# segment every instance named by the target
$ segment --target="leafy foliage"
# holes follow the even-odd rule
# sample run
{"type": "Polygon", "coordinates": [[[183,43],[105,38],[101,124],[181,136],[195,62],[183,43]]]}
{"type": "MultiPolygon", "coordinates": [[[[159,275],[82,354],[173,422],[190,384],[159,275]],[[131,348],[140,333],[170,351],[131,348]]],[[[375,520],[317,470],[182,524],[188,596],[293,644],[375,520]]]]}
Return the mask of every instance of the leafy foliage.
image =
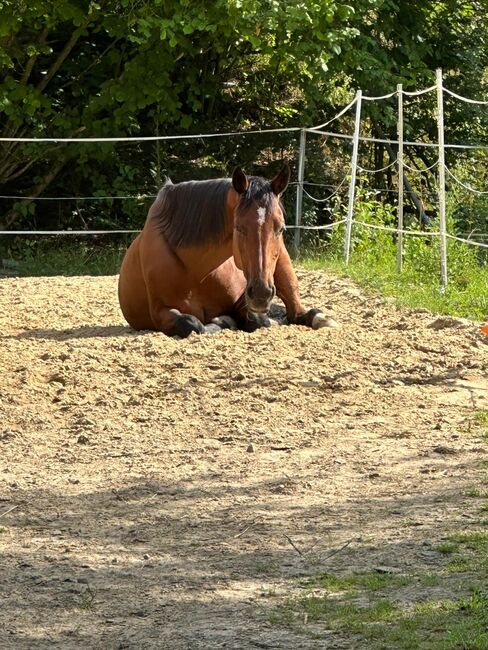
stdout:
{"type": "MultiPolygon", "coordinates": [[[[402,0],[362,0],[352,3],[329,0],[177,0],[0,0],[0,132],[3,137],[85,137],[170,135],[309,124],[331,116],[350,96],[351,89],[359,86],[374,94],[392,90],[399,81],[409,90],[431,83],[433,68],[441,64],[449,76],[449,86],[469,96],[480,96],[486,86],[488,19],[481,0],[459,2],[432,0],[417,4],[402,0]]],[[[238,162],[257,174],[274,159],[295,157],[296,143],[293,135],[280,133],[269,136],[206,140],[95,144],[0,143],[0,187],[2,195],[28,197],[153,195],[166,174],[176,179],[226,174],[238,162]]],[[[70,201],[64,203],[1,199],[0,227],[93,227],[140,225],[145,205],[131,200],[70,201]]],[[[482,140],[488,129],[488,115],[470,106],[445,105],[450,138],[482,140]]],[[[406,136],[433,137],[432,105],[412,100],[407,111],[406,136]]],[[[364,109],[371,131],[395,134],[395,104],[386,102],[380,109],[370,104],[364,109]]],[[[311,166],[323,176],[324,165],[334,152],[322,150],[311,166]]]]}

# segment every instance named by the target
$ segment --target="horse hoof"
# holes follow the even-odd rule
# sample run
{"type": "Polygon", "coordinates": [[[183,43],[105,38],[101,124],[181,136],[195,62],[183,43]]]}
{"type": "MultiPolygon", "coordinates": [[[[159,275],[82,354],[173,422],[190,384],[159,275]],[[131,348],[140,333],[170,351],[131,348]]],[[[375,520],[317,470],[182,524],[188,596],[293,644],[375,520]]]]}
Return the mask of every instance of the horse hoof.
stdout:
{"type": "Polygon", "coordinates": [[[265,314],[258,313],[252,312],[248,312],[244,326],[244,330],[251,333],[261,328],[266,328],[271,327],[271,321],[269,317],[265,314]]]}
{"type": "Polygon", "coordinates": [[[237,330],[237,324],[235,320],[229,316],[225,315],[212,319],[211,323],[217,325],[221,329],[226,329],[237,330]]]}
{"type": "Polygon", "coordinates": [[[220,332],[223,328],[217,323],[213,321],[209,324],[205,326],[205,334],[215,334],[220,332]]]}
{"type": "Polygon", "coordinates": [[[312,321],[312,329],[316,330],[327,327],[330,328],[340,328],[339,324],[332,318],[322,313],[317,313],[314,317],[312,321]]]}
{"type": "Polygon", "coordinates": [[[192,315],[184,314],[180,314],[177,318],[174,326],[175,332],[179,337],[186,338],[192,333],[201,334],[205,332],[205,327],[198,318],[192,315]]]}

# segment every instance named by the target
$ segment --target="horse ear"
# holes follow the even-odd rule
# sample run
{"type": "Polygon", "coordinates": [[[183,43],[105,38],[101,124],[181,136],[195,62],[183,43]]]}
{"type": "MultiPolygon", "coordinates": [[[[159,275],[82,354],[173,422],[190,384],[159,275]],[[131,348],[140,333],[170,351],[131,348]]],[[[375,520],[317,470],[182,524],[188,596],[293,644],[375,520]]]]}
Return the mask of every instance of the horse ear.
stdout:
{"type": "Polygon", "coordinates": [[[282,168],[279,172],[273,179],[271,182],[271,187],[274,194],[278,196],[284,192],[287,187],[290,177],[290,169],[289,164],[285,162],[282,168]]]}
{"type": "Polygon", "coordinates": [[[240,195],[245,193],[249,185],[249,182],[246,176],[240,167],[236,167],[233,172],[232,177],[232,183],[233,187],[236,191],[240,195]]]}

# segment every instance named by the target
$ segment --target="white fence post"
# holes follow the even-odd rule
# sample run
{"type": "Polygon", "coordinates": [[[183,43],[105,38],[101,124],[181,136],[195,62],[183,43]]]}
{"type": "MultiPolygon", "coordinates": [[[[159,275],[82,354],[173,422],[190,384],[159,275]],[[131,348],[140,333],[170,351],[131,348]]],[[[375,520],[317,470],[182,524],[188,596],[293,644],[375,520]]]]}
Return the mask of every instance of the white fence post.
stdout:
{"type": "Polygon", "coordinates": [[[349,262],[351,245],[351,240],[353,217],[354,208],[355,190],[359,141],[361,114],[362,91],[358,90],[356,94],[356,103],[355,126],[353,140],[353,149],[351,161],[351,174],[349,186],[348,203],[348,210],[347,214],[344,244],[344,253],[346,266],[349,262]]]}
{"type": "Polygon", "coordinates": [[[438,145],[438,163],[439,185],[439,219],[440,241],[441,285],[442,289],[447,288],[448,279],[447,256],[446,217],[445,182],[445,159],[444,136],[443,88],[442,69],[438,68],[436,72],[437,104],[438,145]]]}
{"type": "Polygon", "coordinates": [[[403,121],[403,89],[402,84],[397,84],[398,102],[398,117],[397,126],[398,148],[397,156],[398,176],[398,197],[397,216],[398,224],[397,247],[397,272],[401,273],[403,265],[403,240],[404,218],[404,189],[403,185],[404,179],[404,164],[403,140],[404,136],[403,121]]]}
{"type": "Polygon", "coordinates": [[[298,254],[300,245],[301,233],[300,227],[301,225],[303,200],[303,186],[305,166],[306,136],[306,130],[301,128],[300,135],[298,171],[298,178],[296,200],[295,228],[294,239],[294,243],[295,253],[298,254]]]}

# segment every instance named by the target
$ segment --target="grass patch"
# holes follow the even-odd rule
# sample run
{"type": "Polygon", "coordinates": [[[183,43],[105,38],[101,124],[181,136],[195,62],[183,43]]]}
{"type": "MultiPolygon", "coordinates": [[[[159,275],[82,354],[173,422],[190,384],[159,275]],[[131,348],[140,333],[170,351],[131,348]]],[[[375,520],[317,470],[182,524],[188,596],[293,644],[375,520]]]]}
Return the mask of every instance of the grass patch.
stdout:
{"type": "Polygon", "coordinates": [[[449,541],[457,545],[462,545],[466,548],[482,553],[488,553],[488,533],[484,532],[474,532],[470,533],[464,533],[453,535],[449,537],[449,541]]]}
{"type": "Polygon", "coordinates": [[[475,488],[471,488],[473,489],[470,489],[465,492],[465,496],[473,498],[484,498],[484,499],[488,498],[488,491],[475,488]]]}
{"type": "Polygon", "coordinates": [[[485,442],[488,442],[488,411],[483,410],[477,412],[474,417],[476,422],[481,428],[481,435],[485,442]]]}
{"type": "Polygon", "coordinates": [[[322,573],[308,579],[303,582],[304,587],[324,589],[333,593],[343,592],[354,592],[359,590],[376,591],[384,589],[391,586],[402,586],[410,584],[412,580],[409,576],[399,575],[384,573],[370,572],[372,573],[353,574],[344,576],[340,576],[329,573],[322,573]]]}
{"type": "MultiPolygon", "coordinates": [[[[415,650],[422,648],[428,650],[488,650],[488,594],[475,587],[466,595],[450,598],[426,598],[411,602],[399,599],[399,593],[392,594],[392,588],[397,586],[394,580],[387,580],[399,576],[387,576],[380,587],[373,574],[338,576],[332,574],[320,574],[302,583],[308,588],[316,589],[320,587],[329,591],[319,596],[313,591],[287,601],[275,609],[270,619],[272,624],[294,628],[317,639],[321,639],[320,626],[327,630],[327,634],[334,633],[335,637],[351,643],[351,647],[366,647],[371,650],[415,650]]],[[[438,583],[439,576],[428,575],[428,584],[438,583]]],[[[412,582],[414,578],[408,577],[407,582],[412,582]]]]}
{"type": "Polygon", "coordinates": [[[299,266],[309,269],[327,269],[336,273],[349,276],[360,286],[370,291],[393,297],[399,306],[410,308],[425,308],[433,312],[468,318],[474,320],[483,320],[488,312],[488,273],[485,267],[472,267],[468,276],[462,279],[451,277],[447,290],[443,294],[439,289],[439,279],[435,276],[421,274],[418,269],[406,267],[400,275],[396,272],[394,259],[381,257],[364,259],[363,255],[353,254],[349,265],[338,259],[325,256],[303,256],[298,259],[299,266]]]}
{"type": "Polygon", "coordinates": [[[320,573],[301,580],[298,595],[287,600],[275,608],[270,618],[272,624],[291,628],[323,642],[331,640],[330,634],[343,646],[383,650],[488,650],[488,532],[477,531],[455,534],[436,547],[437,551],[449,557],[448,563],[436,573],[421,575],[398,575],[373,572],[342,575],[331,573],[320,573]]]}
{"type": "Polygon", "coordinates": [[[475,420],[480,424],[486,428],[488,433],[488,411],[478,411],[475,415],[475,420]]]}
{"type": "Polygon", "coordinates": [[[442,577],[437,574],[426,574],[420,576],[419,579],[420,584],[425,587],[436,587],[442,584],[442,577]]]}
{"type": "Polygon", "coordinates": [[[433,548],[437,551],[442,554],[448,555],[453,553],[458,550],[458,545],[452,542],[445,542],[433,548]]]}
{"type": "Polygon", "coordinates": [[[114,242],[114,236],[109,238],[101,236],[86,238],[75,238],[70,240],[54,238],[23,241],[14,248],[0,251],[0,257],[5,260],[6,270],[11,274],[22,276],[48,276],[113,275],[118,273],[124,254],[132,237],[119,235],[114,242]]]}
{"type": "MultiPolygon", "coordinates": [[[[344,224],[333,230],[327,242],[314,235],[304,236],[305,245],[298,260],[298,264],[311,269],[326,268],[338,273],[347,275],[364,288],[393,297],[399,305],[410,308],[426,308],[433,312],[443,313],[482,321],[488,313],[488,255],[483,251],[453,240],[447,241],[448,277],[448,288],[440,292],[440,242],[438,238],[424,238],[406,235],[404,239],[404,260],[402,273],[396,273],[397,246],[391,233],[372,229],[356,223],[353,228],[349,266],[345,266],[343,259],[344,224]]],[[[355,208],[355,220],[373,225],[394,226],[396,218],[393,207],[376,200],[364,192],[359,192],[355,208]]],[[[448,217],[450,233],[457,231],[453,215],[448,217]]],[[[432,230],[438,230],[438,224],[432,223],[432,230]]]]}
{"type": "Polygon", "coordinates": [[[83,611],[89,612],[94,610],[95,606],[95,593],[90,589],[88,589],[81,594],[77,603],[77,608],[83,611]]]}

